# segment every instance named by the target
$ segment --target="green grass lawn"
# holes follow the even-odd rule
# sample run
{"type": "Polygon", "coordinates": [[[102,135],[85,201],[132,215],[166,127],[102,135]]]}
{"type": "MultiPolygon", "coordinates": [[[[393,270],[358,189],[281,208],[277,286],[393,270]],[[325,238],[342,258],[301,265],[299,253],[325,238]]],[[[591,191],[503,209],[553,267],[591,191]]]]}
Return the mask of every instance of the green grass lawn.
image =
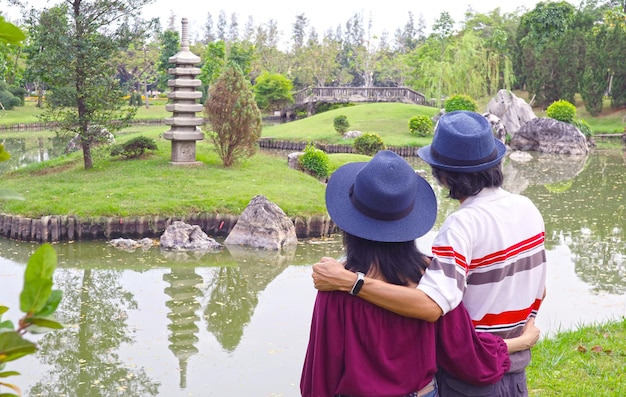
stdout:
{"type": "Polygon", "coordinates": [[[583,327],[567,332],[562,332],[551,338],[541,340],[532,350],[532,362],[527,370],[527,374],[530,396],[544,397],[569,396],[588,396],[619,397],[626,396],[626,319],[618,321],[583,327]]]}

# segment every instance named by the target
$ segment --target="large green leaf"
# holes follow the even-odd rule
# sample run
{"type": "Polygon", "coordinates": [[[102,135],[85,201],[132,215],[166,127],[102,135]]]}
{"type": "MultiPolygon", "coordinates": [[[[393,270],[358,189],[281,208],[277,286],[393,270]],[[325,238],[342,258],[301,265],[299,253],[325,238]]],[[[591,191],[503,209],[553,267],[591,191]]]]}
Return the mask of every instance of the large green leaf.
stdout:
{"type": "Polygon", "coordinates": [[[7,332],[3,333],[0,333],[0,362],[12,361],[26,355],[34,353],[37,349],[35,344],[23,338],[16,332],[7,332]]]}
{"type": "MultiPolygon", "coordinates": [[[[27,317],[24,319],[26,323],[35,325],[42,328],[57,329],[62,329],[64,328],[62,324],[58,322],[53,319],[41,317],[27,317]]],[[[28,328],[31,333],[35,333],[32,329],[28,328]]],[[[46,332],[48,330],[41,330],[42,332],[46,332]]]]}
{"type": "Polygon", "coordinates": [[[9,320],[5,320],[0,322],[0,333],[2,332],[6,332],[6,330],[13,331],[15,328],[13,322],[9,320]]]}
{"type": "Polygon", "coordinates": [[[4,18],[0,17],[0,41],[1,41],[13,44],[17,44],[25,39],[25,35],[19,28],[14,25],[10,23],[5,21],[4,18]]]}
{"type": "Polygon", "coordinates": [[[16,371],[3,371],[5,372],[0,372],[0,378],[4,378],[6,377],[20,375],[20,373],[16,371]]]}
{"type": "Polygon", "coordinates": [[[39,312],[34,314],[38,317],[46,317],[52,315],[56,310],[61,301],[63,293],[61,290],[52,290],[50,295],[45,305],[39,312]]]}
{"type": "Polygon", "coordinates": [[[51,293],[53,284],[52,280],[44,279],[35,279],[25,282],[20,296],[20,309],[29,316],[39,312],[43,309],[46,304],[51,293]]]}
{"type": "Polygon", "coordinates": [[[24,275],[24,286],[20,298],[20,308],[22,312],[32,315],[41,311],[46,305],[51,294],[52,290],[53,281],[52,277],[57,264],[57,258],[55,250],[50,244],[46,243],[36,250],[29,259],[24,275]]]}

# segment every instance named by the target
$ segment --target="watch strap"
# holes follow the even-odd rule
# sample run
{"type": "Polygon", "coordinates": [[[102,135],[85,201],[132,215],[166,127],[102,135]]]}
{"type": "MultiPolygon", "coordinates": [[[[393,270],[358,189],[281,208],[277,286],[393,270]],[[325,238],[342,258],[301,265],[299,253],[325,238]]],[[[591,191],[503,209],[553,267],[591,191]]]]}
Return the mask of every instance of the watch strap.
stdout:
{"type": "Polygon", "coordinates": [[[364,280],[365,274],[361,272],[357,272],[357,278],[350,292],[351,295],[355,296],[358,294],[364,283],[364,280]]]}

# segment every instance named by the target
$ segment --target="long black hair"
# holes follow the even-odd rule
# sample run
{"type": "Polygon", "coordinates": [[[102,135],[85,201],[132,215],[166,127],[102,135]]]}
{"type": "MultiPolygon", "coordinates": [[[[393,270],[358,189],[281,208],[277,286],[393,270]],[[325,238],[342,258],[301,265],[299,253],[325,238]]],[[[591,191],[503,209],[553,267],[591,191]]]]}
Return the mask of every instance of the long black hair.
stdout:
{"type": "Polygon", "coordinates": [[[501,168],[501,163],[495,166],[481,171],[469,173],[463,173],[448,171],[432,166],[432,174],[437,181],[449,189],[448,197],[459,200],[468,197],[477,195],[483,188],[492,187],[501,187],[503,183],[504,177],[501,168]]]}
{"type": "Polygon", "coordinates": [[[346,253],[346,268],[351,271],[367,273],[373,266],[375,271],[382,275],[387,282],[399,285],[407,285],[411,282],[418,283],[428,264],[426,257],[419,252],[414,240],[403,242],[381,242],[368,240],[343,232],[343,242],[346,253]]]}

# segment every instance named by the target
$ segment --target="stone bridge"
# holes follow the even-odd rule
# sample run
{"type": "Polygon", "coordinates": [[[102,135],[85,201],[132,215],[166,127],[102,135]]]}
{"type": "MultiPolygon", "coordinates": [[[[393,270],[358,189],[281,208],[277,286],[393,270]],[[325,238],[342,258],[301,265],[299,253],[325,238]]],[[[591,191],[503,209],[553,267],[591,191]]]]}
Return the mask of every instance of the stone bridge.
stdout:
{"type": "Polygon", "coordinates": [[[435,107],[434,101],[426,99],[424,95],[410,88],[404,87],[309,87],[293,93],[294,103],[291,108],[299,108],[306,107],[309,114],[313,113],[316,103],[320,102],[329,103],[391,102],[398,102],[435,107]]]}

